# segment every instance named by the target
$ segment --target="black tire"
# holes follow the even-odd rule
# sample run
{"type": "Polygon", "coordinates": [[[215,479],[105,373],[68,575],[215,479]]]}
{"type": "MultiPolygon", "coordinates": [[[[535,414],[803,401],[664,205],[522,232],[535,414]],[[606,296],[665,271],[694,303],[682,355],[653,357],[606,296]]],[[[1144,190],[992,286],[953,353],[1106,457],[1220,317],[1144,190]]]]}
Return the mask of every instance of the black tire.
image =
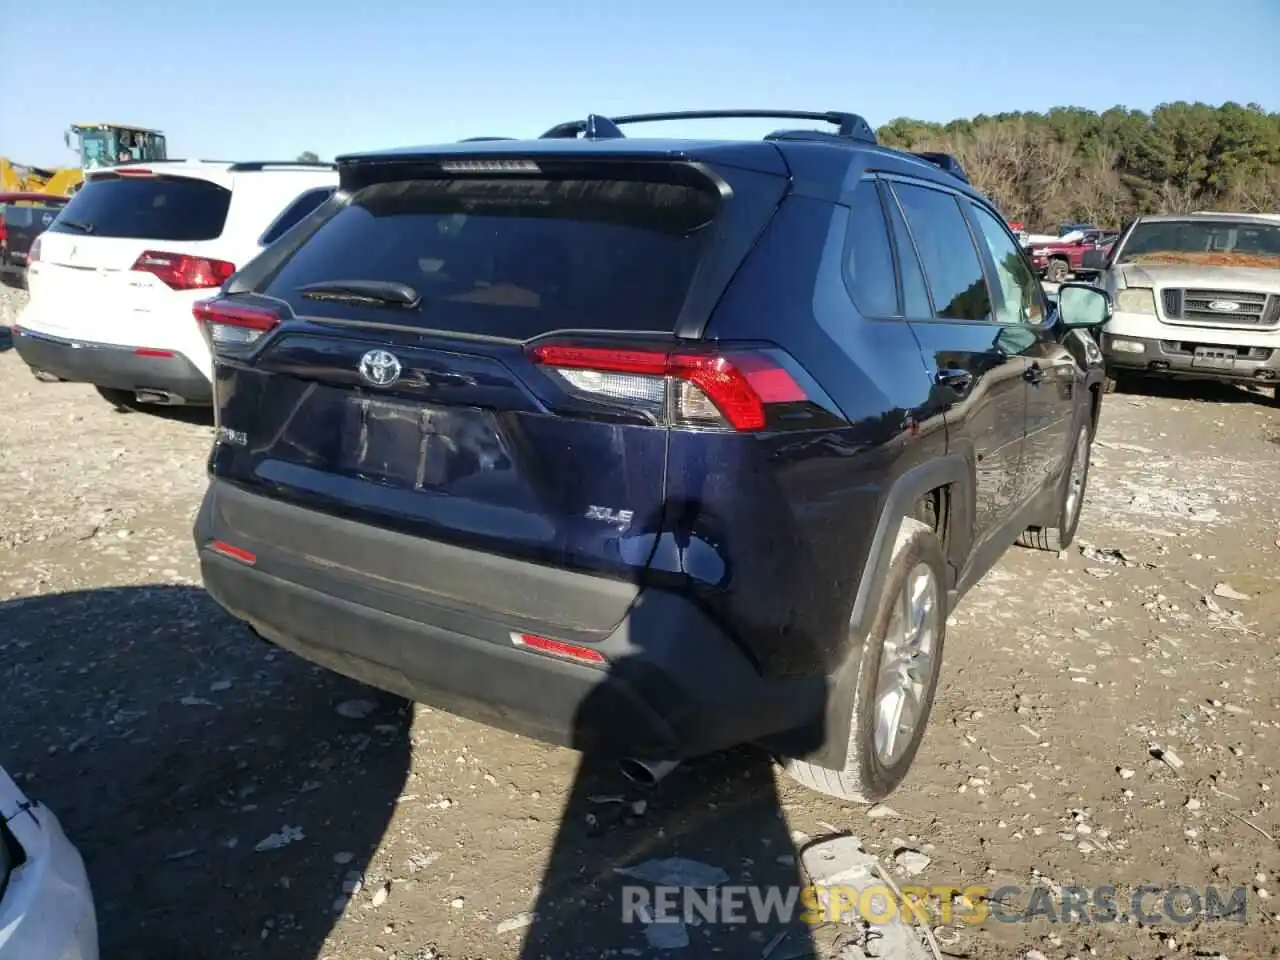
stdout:
{"type": "Polygon", "coordinates": [[[945,644],[946,610],[945,562],[940,542],[929,526],[913,518],[903,519],[870,633],[862,646],[856,669],[843,674],[850,689],[832,690],[831,695],[851,704],[851,719],[847,755],[843,769],[833,770],[807,761],[789,760],[784,763],[784,770],[799,783],[818,792],[847,801],[869,804],[880,801],[897,787],[908,772],[924,736],[937,687],[945,644]],[[887,766],[877,753],[875,737],[875,694],[887,635],[908,580],[922,565],[931,574],[935,599],[929,614],[933,638],[932,651],[919,696],[920,710],[909,739],[887,766]]]}
{"type": "Polygon", "coordinates": [[[1107,373],[1103,385],[1103,392],[1107,394],[1136,392],[1135,387],[1138,374],[1133,372],[1115,370],[1107,373]]]}
{"type": "Polygon", "coordinates": [[[1031,527],[1024,531],[1017,541],[1022,546],[1046,551],[1055,552],[1068,548],[1074,540],[1081,519],[1091,461],[1092,437],[1092,423],[1087,418],[1077,429],[1073,437],[1071,458],[1064,476],[1059,494],[1056,526],[1044,527],[1031,527]],[[1069,495],[1078,477],[1079,485],[1074,499],[1069,495]],[[1077,461],[1083,457],[1082,469],[1077,473],[1077,461]]]}
{"type": "Polygon", "coordinates": [[[1070,274],[1070,269],[1067,261],[1060,259],[1052,259],[1047,263],[1046,274],[1046,278],[1048,282],[1055,283],[1061,283],[1066,281],[1070,274]]]}

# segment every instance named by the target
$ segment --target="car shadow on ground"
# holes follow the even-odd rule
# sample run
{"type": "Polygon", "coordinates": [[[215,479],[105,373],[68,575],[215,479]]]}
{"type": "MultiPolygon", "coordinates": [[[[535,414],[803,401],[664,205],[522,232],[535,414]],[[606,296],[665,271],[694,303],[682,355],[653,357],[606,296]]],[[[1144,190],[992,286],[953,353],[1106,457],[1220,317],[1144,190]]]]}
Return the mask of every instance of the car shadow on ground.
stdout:
{"type": "Polygon", "coordinates": [[[122,415],[148,416],[191,425],[210,427],[214,426],[214,411],[211,406],[151,404],[130,402],[126,404],[114,403],[104,398],[104,402],[109,403],[115,413],[122,415]]]}
{"type": "MultiPolygon", "coordinates": [[[[648,704],[656,702],[665,687],[653,677],[653,663],[670,662],[668,635],[678,629],[655,608],[641,600],[628,614],[628,635],[637,652],[609,662],[609,676],[586,693],[574,710],[570,744],[583,752],[548,858],[520,955],[523,960],[586,958],[614,955],[647,955],[653,950],[677,949],[685,957],[762,957],[778,960],[816,956],[812,934],[802,915],[800,855],[780,803],[771,756],[756,747],[742,747],[687,762],[646,791],[624,778],[620,768],[619,740],[610,730],[631,730],[648,743],[660,743],[626,698],[644,688],[648,704]],[[771,910],[765,898],[771,890],[791,907],[771,910]]],[[[682,653],[676,646],[676,662],[683,665],[682,682],[694,684],[704,705],[726,700],[694,723],[679,706],[671,706],[665,720],[701,732],[705,723],[754,723],[734,710],[743,699],[732,671],[695,648],[682,653]]],[[[801,755],[822,743],[826,685],[817,681],[803,689],[814,723],[788,738],[787,751],[801,755]]],[[[797,662],[817,663],[817,654],[798,651],[812,640],[793,631],[797,662]]]]}
{"type": "Polygon", "coordinates": [[[1136,397],[1148,397],[1214,403],[1254,403],[1271,405],[1275,403],[1271,387],[1252,388],[1247,385],[1195,379],[1181,379],[1165,377],[1140,377],[1127,377],[1116,386],[1115,394],[1136,397]]]}
{"type": "Polygon", "coordinates": [[[411,708],[404,702],[310,665],[254,638],[195,587],[147,586],[57,594],[0,603],[0,651],[4,665],[4,696],[0,698],[0,762],[31,798],[48,804],[83,855],[93,884],[104,958],[208,960],[246,957],[317,958],[343,904],[343,879],[365,869],[382,838],[409,771],[411,708]]]}
{"type": "Polygon", "coordinates": [[[621,775],[616,757],[584,755],[565,806],[519,955],[524,960],[641,956],[671,948],[684,957],[769,957],[773,960],[819,956],[811,931],[802,918],[800,854],[783,813],[768,755],[746,747],[689,762],[650,790],[639,789],[621,775]],[[786,912],[766,897],[792,898],[786,912]]]}

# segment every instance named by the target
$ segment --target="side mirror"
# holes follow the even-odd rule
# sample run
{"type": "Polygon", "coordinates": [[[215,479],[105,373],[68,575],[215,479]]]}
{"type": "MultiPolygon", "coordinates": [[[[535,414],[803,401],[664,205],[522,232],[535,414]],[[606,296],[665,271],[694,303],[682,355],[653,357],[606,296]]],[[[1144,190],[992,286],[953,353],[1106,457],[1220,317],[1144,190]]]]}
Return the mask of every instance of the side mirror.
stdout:
{"type": "Polygon", "coordinates": [[[1111,318],[1113,310],[1111,297],[1107,292],[1098,287],[1082,283],[1064,283],[1058,289],[1059,320],[1063,326],[1070,328],[1095,328],[1103,325],[1111,318]]]}
{"type": "Polygon", "coordinates": [[[1095,249],[1085,251],[1082,257],[1082,267],[1087,270],[1096,271],[1100,272],[1106,269],[1107,261],[1107,256],[1103,250],[1095,247],[1095,249]]]}

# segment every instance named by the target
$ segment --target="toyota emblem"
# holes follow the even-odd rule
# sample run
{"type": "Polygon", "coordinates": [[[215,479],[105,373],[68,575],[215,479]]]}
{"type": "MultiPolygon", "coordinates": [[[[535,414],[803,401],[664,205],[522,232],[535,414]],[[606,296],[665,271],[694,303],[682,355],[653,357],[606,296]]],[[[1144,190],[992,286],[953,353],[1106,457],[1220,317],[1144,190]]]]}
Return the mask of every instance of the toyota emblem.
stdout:
{"type": "Polygon", "coordinates": [[[402,370],[401,362],[395,355],[385,350],[378,349],[370,351],[364,354],[359,363],[359,375],[367,382],[378,387],[388,387],[395,383],[400,377],[402,370]]]}

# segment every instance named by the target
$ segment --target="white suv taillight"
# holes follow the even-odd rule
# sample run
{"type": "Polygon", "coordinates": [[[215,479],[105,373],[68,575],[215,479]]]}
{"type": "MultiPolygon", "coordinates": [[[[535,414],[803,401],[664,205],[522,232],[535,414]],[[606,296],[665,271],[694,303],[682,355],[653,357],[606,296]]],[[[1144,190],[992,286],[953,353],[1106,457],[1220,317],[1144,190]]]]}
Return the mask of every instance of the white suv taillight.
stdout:
{"type": "Polygon", "coordinates": [[[135,271],[151,273],[156,276],[172,289],[179,290],[203,289],[220,287],[236,270],[235,264],[220,260],[159,251],[144,251],[130,268],[135,271]]]}

